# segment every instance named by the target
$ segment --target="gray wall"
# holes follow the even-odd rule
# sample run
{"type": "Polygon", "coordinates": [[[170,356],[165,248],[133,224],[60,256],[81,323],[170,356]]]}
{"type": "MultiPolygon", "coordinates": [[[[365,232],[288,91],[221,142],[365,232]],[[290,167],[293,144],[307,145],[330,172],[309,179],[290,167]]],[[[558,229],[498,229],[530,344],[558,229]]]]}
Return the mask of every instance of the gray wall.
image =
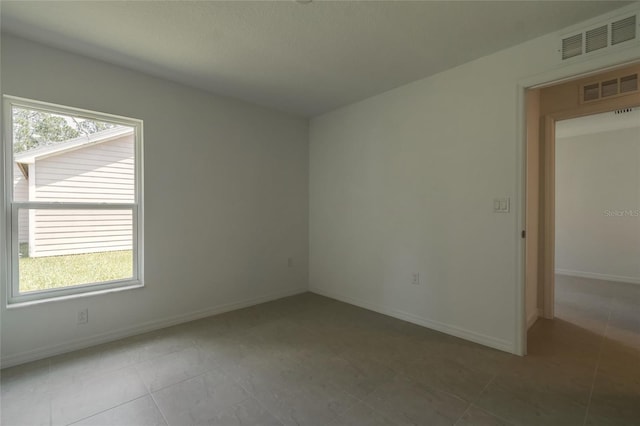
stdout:
{"type": "Polygon", "coordinates": [[[1,316],[2,358],[5,365],[190,318],[219,310],[306,290],[308,247],[308,120],[222,97],[2,34],[1,85],[2,93],[144,120],[145,240],[145,288],[12,309],[6,309],[6,288],[3,275],[1,316]],[[76,326],[77,311],[85,307],[89,309],[89,325],[76,326]],[[287,268],[287,257],[293,257],[293,268],[287,268]]]}

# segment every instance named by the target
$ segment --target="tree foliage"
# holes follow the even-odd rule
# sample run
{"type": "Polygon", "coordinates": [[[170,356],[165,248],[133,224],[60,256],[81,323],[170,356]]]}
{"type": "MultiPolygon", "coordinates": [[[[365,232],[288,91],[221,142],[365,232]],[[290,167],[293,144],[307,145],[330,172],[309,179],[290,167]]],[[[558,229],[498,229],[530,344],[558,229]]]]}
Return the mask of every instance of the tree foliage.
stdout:
{"type": "Polygon", "coordinates": [[[14,153],[18,153],[45,146],[51,145],[84,135],[89,135],[104,130],[115,127],[114,124],[90,120],[78,119],[74,117],[67,117],[46,112],[21,108],[13,108],[13,137],[14,153]]]}

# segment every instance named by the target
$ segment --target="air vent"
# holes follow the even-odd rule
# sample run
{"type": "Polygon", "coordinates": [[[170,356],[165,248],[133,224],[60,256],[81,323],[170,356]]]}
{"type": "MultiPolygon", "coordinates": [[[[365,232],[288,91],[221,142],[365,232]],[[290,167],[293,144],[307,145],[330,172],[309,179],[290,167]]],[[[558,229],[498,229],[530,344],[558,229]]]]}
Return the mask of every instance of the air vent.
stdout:
{"type": "Polygon", "coordinates": [[[595,84],[585,85],[583,88],[583,101],[586,101],[585,102],[599,99],[600,95],[600,88],[599,83],[593,83],[595,84]]]}
{"type": "Polygon", "coordinates": [[[601,81],[592,82],[581,86],[581,103],[590,102],[605,98],[625,95],[639,91],[638,90],[638,73],[630,75],[622,76],[601,81]]]}
{"type": "Polygon", "coordinates": [[[559,51],[562,61],[563,61],[601,51],[620,45],[626,45],[631,42],[640,40],[638,28],[638,15],[637,12],[631,15],[622,16],[615,20],[585,29],[577,33],[573,32],[561,37],[561,43],[559,51]]]}
{"type": "Polygon", "coordinates": [[[616,21],[611,24],[611,31],[612,37],[611,44],[616,45],[623,42],[635,39],[637,31],[636,26],[636,15],[635,15],[616,21]]]}
{"type": "Polygon", "coordinates": [[[608,47],[608,29],[607,25],[602,26],[586,32],[586,53],[598,50],[604,48],[608,47]]]}
{"type": "Polygon", "coordinates": [[[583,34],[581,33],[573,36],[568,37],[562,40],[562,56],[563,60],[565,60],[577,56],[582,55],[583,34]]]}
{"type": "Polygon", "coordinates": [[[633,92],[638,90],[638,74],[634,74],[620,78],[620,92],[622,93],[633,92]]]}
{"type": "Polygon", "coordinates": [[[635,109],[631,108],[625,108],[623,109],[619,109],[614,111],[615,114],[618,115],[632,112],[635,109]]]}
{"type": "Polygon", "coordinates": [[[601,84],[601,97],[608,97],[613,96],[618,94],[618,82],[617,78],[612,80],[604,81],[601,84]]]}

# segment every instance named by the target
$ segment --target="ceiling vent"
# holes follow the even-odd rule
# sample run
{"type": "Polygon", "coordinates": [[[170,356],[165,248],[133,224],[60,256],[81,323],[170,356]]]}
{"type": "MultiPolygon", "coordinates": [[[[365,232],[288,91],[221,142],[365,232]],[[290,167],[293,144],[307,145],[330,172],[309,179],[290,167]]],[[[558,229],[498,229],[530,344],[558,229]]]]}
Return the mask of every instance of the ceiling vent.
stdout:
{"type": "Polygon", "coordinates": [[[635,41],[640,41],[638,22],[638,12],[628,15],[623,15],[606,23],[602,22],[595,26],[590,27],[577,32],[567,34],[561,38],[561,45],[559,50],[562,61],[591,54],[613,48],[615,46],[626,46],[635,41]]]}

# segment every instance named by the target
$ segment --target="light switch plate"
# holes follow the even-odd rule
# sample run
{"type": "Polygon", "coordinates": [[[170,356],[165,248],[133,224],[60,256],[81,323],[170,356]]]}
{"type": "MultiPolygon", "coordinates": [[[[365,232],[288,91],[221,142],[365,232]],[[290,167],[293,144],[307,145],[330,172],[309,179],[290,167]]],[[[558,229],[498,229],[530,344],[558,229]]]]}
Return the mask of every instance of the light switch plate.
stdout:
{"type": "Polygon", "coordinates": [[[510,198],[506,197],[508,198],[495,198],[493,202],[494,209],[494,213],[509,213],[510,211],[510,198]]]}

